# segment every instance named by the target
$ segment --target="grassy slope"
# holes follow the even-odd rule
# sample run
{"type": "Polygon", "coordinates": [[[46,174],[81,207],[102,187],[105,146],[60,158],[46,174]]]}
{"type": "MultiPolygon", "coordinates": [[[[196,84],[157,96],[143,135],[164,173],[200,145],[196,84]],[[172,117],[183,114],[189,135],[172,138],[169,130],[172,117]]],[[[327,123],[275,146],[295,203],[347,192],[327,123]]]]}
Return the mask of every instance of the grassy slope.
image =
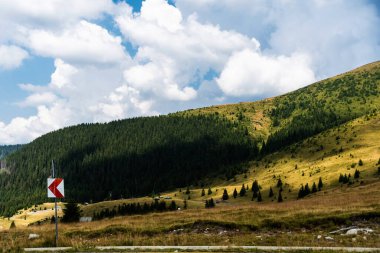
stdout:
{"type": "MultiPolygon", "coordinates": [[[[358,198],[355,194],[351,199],[353,205],[357,202],[362,206],[372,206],[380,196],[380,183],[377,173],[378,167],[377,163],[380,158],[380,139],[376,137],[380,135],[380,114],[373,114],[369,116],[362,117],[335,128],[329,130],[291,146],[279,152],[266,156],[260,161],[252,163],[247,174],[239,175],[233,180],[227,181],[218,179],[211,187],[214,194],[201,197],[201,188],[192,188],[188,205],[190,209],[204,209],[204,200],[212,197],[216,200],[221,198],[223,189],[227,189],[230,195],[230,201],[219,203],[217,208],[231,207],[245,205],[259,205],[251,200],[252,193],[248,191],[248,196],[235,199],[231,197],[234,187],[239,191],[242,184],[251,185],[253,181],[257,179],[262,189],[263,204],[277,204],[275,197],[268,198],[268,188],[272,187],[276,196],[278,191],[275,184],[280,176],[285,186],[282,194],[285,202],[300,203],[304,200],[296,201],[299,185],[307,183],[318,182],[319,177],[322,177],[325,186],[323,191],[316,194],[320,204],[325,202],[328,207],[329,200],[323,198],[325,192],[341,191],[348,194],[351,188],[356,189],[356,194],[360,194],[359,188],[370,185],[374,187],[372,194],[358,198]],[[361,177],[359,181],[354,183],[352,187],[344,186],[339,186],[338,177],[340,173],[349,173],[353,176],[355,168],[361,171],[361,177]],[[357,163],[360,158],[365,165],[351,168],[352,164],[357,163]],[[318,151],[321,145],[325,146],[323,150],[318,151]],[[342,146],[343,152],[338,152],[342,146]],[[359,182],[363,181],[362,187],[359,182]],[[340,137],[338,141],[336,136],[340,137]],[[297,163],[297,169],[294,168],[297,163]]],[[[107,208],[111,209],[123,203],[136,202],[152,202],[150,197],[136,199],[109,201],[82,206],[83,216],[92,216],[93,212],[107,208]]],[[[36,216],[27,216],[27,220],[23,220],[25,211],[11,218],[16,221],[16,225],[22,226],[36,221],[36,216]]],[[[183,189],[181,192],[177,191],[164,193],[163,196],[171,196],[180,206],[187,197],[183,189]]],[[[345,203],[343,198],[341,203],[336,207],[341,208],[345,203]]],[[[43,219],[51,217],[50,213],[45,216],[39,216],[43,219]]],[[[374,209],[380,210],[379,203],[374,209]]],[[[308,198],[314,198],[312,194],[308,198]]]]}
{"type": "Polygon", "coordinates": [[[308,106],[315,105],[329,111],[333,111],[337,114],[343,116],[349,116],[350,113],[353,119],[356,115],[361,116],[373,110],[380,110],[380,101],[379,97],[380,87],[380,60],[363,66],[348,72],[329,78],[280,96],[259,101],[234,104],[221,105],[178,112],[181,115],[216,114],[224,116],[232,121],[247,127],[251,135],[260,140],[266,140],[269,135],[287,127],[291,122],[293,118],[304,113],[308,113],[308,106]],[[278,126],[273,126],[273,119],[271,115],[272,108],[282,110],[288,109],[290,105],[296,106],[286,117],[282,117],[278,126]],[[307,106],[305,108],[301,107],[303,103],[307,106]]]}

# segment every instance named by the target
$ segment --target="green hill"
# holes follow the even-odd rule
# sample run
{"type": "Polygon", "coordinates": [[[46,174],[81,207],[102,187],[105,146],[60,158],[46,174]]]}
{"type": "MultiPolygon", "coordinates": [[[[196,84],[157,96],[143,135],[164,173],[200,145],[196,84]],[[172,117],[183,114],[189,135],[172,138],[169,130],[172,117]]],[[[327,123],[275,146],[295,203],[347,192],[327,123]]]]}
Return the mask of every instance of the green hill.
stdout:
{"type": "MultiPolygon", "coordinates": [[[[180,112],[166,116],[131,119],[104,124],[85,124],[60,130],[41,137],[11,155],[7,159],[8,173],[0,174],[0,214],[11,214],[21,207],[46,200],[46,179],[49,175],[49,166],[51,159],[56,159],[59,170],[58,175],[65,178],[66,197],[81,202],[99,201],[124,197],[146,196],[150,194],[191,185],[199,190],[206,184],[236,187],[237,182],[251,182],[253,175],[262,181],[275,180],[291,168],[278,169],[280,161],[294,168],[297,156],[296,151],[299,146],[290,145],[331,129],[360,116],[375,117],[380,107],[380,62],[376,62],[338,76],[324,80],[293,92],[277,97],[255,102],[216,106],[180,112]],[[294,161],[288,158],[268,158],[282,153],[286,157],[290,154],[294,161]],[[260,176],[253,174],[260,171],[260,176]],[[240,173],[234,180],[229,180],[240,173]],[[261,155],[257,152],[261,147],[261,155]]],[[[299,160],[306,161],[313,158],[316,152],[323,155],[321,159],[327,159],[329,152],[342,152],[348,150],[336,136],[337,146],[331,149],[325,149],[324,145],[317,142],[312,153],[297,151],[305,155],[299,160]]],[[[295,195],[299,185],[311,181],[304,178],[307,173],[313,174],[319,168],[302,164],[303,181],[297,180],[287,180],[292,190],[291,196],[295,195]]],[[[325,182],[334,180],[326,177],[325,182]]],[[[361,159],[367,160],[365,153],[361,159]]]]}
{"type": "Polygon", "coordinates": [[[107,124],[85,124],[67,128],[44,135],[7,157],[7,173],[0,174],[0,214],[10,215],[20,208],[26,206],[47,201],[46,194],[46,179],[50,174],[50,167],[51,159],[55,159],[58,170],[58,176],[65,178],[66,199],[84,202],[99,201],[140,196],[201,182],[203,178],[220,176],[231,177],[243,168],[241,164],[257,156],[258,152],[254,141],[247,133],[246,129],[220,117],[212,116],[196,116],[182,117],[173,115],[169,116],[138,118],[112,122],[107,124]]]}

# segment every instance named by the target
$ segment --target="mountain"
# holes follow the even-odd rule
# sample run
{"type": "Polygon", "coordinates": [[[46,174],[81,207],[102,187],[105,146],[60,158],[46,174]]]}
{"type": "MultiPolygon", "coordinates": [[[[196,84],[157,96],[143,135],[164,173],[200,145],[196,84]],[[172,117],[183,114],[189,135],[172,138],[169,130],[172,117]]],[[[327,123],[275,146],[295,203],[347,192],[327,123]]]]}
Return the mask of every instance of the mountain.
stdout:
{"type": "Polygon", "coordinates": [[[22,145],[5,145],[1,146],[0,144],[0,160],[5,158],[8,155],[16,151],[22,147],[22,145]]]}
{"type": "MultiPolygon", "coordinates": [[[[56,159],[59,176],[64,177],[67,198],[72,200],[86,202],[125,197],[142,196],[192,184],[200,187],[216,180],[228,180],[240,173],[244,176],[247,172],[259,170],[263,178],[274,177],[267,168],[279,166],[267,157],[288,150],[297,143],[340,126],[345,123],[363,116],[374,117],[380,108],[380,62],[375,62],[335,77],[324,80],[284,95],[255,102],[216,106],[180,112],[166,116],[130,119],[103,124],[84,124],[59,130],[41,137],[7,157],[8,173],[0,173],[0,213],[9,215],[21,207],[40,202],[46,201],[46,179],[49,175],[50,159],[56,159]]],[[[319,150],[323,150],[323,145],[317,145],[319,150]]],[[[339,151],[342,146],[333,148],[339,151]]],[[[303,172],[305,176],[306,167],[303,172]]]]}

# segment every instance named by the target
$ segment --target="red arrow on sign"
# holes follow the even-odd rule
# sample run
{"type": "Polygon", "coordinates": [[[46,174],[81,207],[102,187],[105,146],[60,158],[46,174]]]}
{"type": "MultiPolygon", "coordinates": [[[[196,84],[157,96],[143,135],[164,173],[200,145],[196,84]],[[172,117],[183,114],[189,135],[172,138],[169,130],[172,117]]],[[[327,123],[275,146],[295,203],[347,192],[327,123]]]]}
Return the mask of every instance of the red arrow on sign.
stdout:
{"type": "Polygon", "coordinates": [[[55,178],[52,182],[48,187],[48,188],[54,195],[54,197],[59,198],[64,198],[64,196],[60,191],[58,188],[62,182],[64,180],[61,178],[55,178]]]}

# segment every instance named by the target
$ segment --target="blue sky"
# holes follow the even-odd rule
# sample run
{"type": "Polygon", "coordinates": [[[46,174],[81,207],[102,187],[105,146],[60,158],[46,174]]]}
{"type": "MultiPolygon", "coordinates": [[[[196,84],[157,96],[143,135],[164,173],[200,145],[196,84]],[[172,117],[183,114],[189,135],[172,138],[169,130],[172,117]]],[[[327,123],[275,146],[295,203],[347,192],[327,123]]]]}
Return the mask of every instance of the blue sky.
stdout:
{"type": "Polygon", "coordinates": [[[47,132],[71,125],[87,122],[105,122],[129,117],[155,115],[186,109],[226,103],[255,100],[284,93],[322,79],[380,59],[380,1],[372,0],[345,1],[341,0],[280,1],[242,0],[172,0],[121,1],[103,0],[59,0],[41,4],[36,0],[5,0],[0,7],[0,87],[2,95],[0,101],[0,144],[27,143],[47,132]]]}

